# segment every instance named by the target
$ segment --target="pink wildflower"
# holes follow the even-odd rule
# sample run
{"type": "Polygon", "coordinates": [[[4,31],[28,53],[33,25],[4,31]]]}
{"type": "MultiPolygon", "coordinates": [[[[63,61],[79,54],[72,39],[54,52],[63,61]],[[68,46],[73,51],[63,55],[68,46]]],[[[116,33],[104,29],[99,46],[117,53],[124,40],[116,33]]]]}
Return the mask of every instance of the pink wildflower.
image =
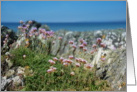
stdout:
{"type": "Polygon", "coordinates": [[[87,48],[83,48],[83,51],[87,51],[87,48]]]}
{"type": "Polygon", "coordinates": [[[72,46],[75,50],[76,47],[77,46],[73,44],[72,46]]]}
{"type": "Polygon", "coordinates": [[[69,59],[73,59],[75,58],[71,55],[70,57],[69,55],[69,59]]]}
{"type": "Polygon", "coordinates": [[[97,38],[97,44],[99,44],[103,41],[102,40],[101,38],[97,38]]]}
{"type": "Polygon", "coordinates": [[[100,46],[104,48],[107,46],[103,43],[101,43],[100,46]]]}
{"type": "Polygon", "coordinates": [[[85,65],[87,69],[93,68],[92,67],[92,65],[91,64],[87,64],[85,65]]]}
{"type": "Polygon", "coordinates": [[[82,39],[80,39],[80,42],[83,43],[85,41],[82,39]]]}
{"type": "Polygon", "coordinates": [[[83,45],[79,45],[79,48],[83,48],[84,46],[83,45]]]}
{"type": "Polygon", "coordinates": [[[92,47],[95,48],[98,46],[95,44],[93,44],[92,47]]]}
{"type": "Polygon", "coordinates": [[[26,55],[23,55],[24,60],[26,57],[26,55]]]}
{"type": "Polygon", "coordinates": [[[83,46],[87,46],[87,42],[83,42],[83,46]]]}
{"type": "Polygon", "coordinates": [[[69,41],[69,44],[73,44],[74,42],[73,41],[69,41]]]}
{"type": "Polygon", "coordinates": [[[68,65],[68,63],[63,63],[63,65],[67,67],[68,65]]]}
{"type": "Polygon", "coordinates": [[[55,61],[51,60],[49,60],[49,63],[53,65],[54,63],[55,65],[55,61]]]}
{"type": "Polygon", "coordinates": [[[56,61],[58,60],[57,57],[54,57],[53,60],[56,61]]]}
{"type": "Polygon", "coordinates": [[[80,63],[76,63],[76,67],[80,67],[80,63]]]}
{"type": "Polygon", "coordinates": [[[62,37],[58,37],[59,40],[62,40],[62,37]]]}
{"type": "Polygon", "coordinates": [[[76,74],[73,72],[71,72],[70,75],[73,76],[76,74]]]}

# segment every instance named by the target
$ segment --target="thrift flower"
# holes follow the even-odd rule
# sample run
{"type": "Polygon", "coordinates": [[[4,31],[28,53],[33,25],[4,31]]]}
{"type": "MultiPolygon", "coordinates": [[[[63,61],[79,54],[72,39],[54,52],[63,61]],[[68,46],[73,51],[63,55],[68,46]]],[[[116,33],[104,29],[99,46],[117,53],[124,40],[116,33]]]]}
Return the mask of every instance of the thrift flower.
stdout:
{"type": "Polygon", "coordinates": [[[106,59],[105,58],[101,58],[101,61],[105,61],[106,59]]]}
{"type": "Polygon", "coordinates": [[[62,40],[62,37],[58,37],[59,40],[62,40]]]}
{"type": "Polygon", "coordinates": [[[80,63],[76,63],[76,67],[80,67],[80,63]]]}
{"type": "Polygon", "coordinates": [[[85,47],[83,45],[79,45],[79,48],[83,49],[81,48],[85,47]]]}
{"type": "Polygon", "coordinates": [[[80,39],[80,42],[83,43],[85,41],[82,39],[80,39]]]}
{"type": "Polygon", "coordinates": [[[71,55],[70,57],[69,55],[69,59],[73,59],[75,58],[71,55]]]}
{"type": "Polygon", "coordinates": [[[54,71],[52,69],[48,69],[47,71],[48,73],[52,73],[54,71]]]}
{"type": "Polygon", "coordinates": [[[62,62],[64,60],[63,56],[62,58],[61,56],[59,60],[62,62]]]}
{"type": "Polygon", "coordinates": [[[87,42],[83,42],[83,46],[87,46],[87,42]]]}
{"type": "Polygon", "coordinates": [[[10,35],[6,34],[6,38],[10,37],[8,36],[10,35]]]}
{"type": "Polygon", "coordinates": [[[51,60],[48,61],[48,62],[53,65],[54,63],[55,65],[55,61],[51,60]]]}
{"type": "Polygon", "coordinates": [[[63,65],[67,67],[68,65],[68,63],[63,63],[63,65]]]}
{"type": "Polygon", "coordinates": [[[99,45],[104,48],[106,47],[106,44],[102,43],[99,45]]]}
{"type": "Polygon", "coordinates": [[[55,61],[59,60],[55,57],[52,59],[55,61]]]}
{"type": "Polygon", "coordinates": [[[69,44],[73,44],[74,42],[73,41],[69,41],[69,44]]]}
{"type": "Polygon", "coordinates": [[[85,64],[88,62],[86,60],[82,60],[82,63],[85,64]]]}
{"type": "Polygon", "coordinates": [[[83,51],[87,51],[87,48],[83,48],[83,51]]]}
{"type": "Polygon", "coordinates": [[[72,45],[72,46],[75,50],[76,46],[76,45],[72,45]]]}
{"type": "Polygon", "coordinates": [[[92,65],[91,64],[87,64],[84,66],[88,69],[92,68],[92,65]]]}
{"type": "Polygon", "coordinates": [[[73,72],[71,72],[70,75],[73,76],[76,74],[73,72]]]}
{"type": "Polygon", "coordinates": [[[24,60],[26,57],[26,55],[23,55],[24,60]]]}
{"type": "Polygon", "coordinates": [[[77,63],[79,60],[79,58],[76,58],[77,63]]]}
{"type": "Polygon", "coordinates": [[[92,50],[91,53],[92,55],[94,52],[94,50],[92,50]]]}
{"type": "Polygon", "coordinates": [[[98,46],[95,44],[93,44],[92,47],[95,48],[98,46]]]}
{"type": "Polygon", "coordinates": [[[102,40],[101,38],[97,38],[97,44],[99,44],[103,41],[102,40]]]}

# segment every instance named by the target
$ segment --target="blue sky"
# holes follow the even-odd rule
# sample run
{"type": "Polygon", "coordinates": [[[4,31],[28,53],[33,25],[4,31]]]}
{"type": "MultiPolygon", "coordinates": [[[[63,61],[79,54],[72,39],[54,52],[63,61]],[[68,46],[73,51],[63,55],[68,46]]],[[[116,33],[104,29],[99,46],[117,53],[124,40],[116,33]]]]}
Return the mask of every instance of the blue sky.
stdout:
{"type": "Polygon", "coordinates": [[[39,22],[101,22],[126,21],[126,1],[2,1],[1,4],[1,22],[17,22],[20,20],[26,21],[27,20],[35,20],[39,22]]]}

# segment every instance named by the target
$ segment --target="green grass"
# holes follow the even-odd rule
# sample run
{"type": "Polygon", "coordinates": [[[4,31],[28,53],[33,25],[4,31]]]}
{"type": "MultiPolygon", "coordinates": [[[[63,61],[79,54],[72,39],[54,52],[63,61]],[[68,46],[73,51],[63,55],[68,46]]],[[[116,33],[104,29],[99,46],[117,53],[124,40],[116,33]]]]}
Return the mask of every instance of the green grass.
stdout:
{"type": "Polygon", "coordinates": [[[52,65],[58,69],[53,73],[49,74],[48,75],[47,71],[50,67],[51,66],[48,60],[53,58],[53,56],[45,54],[47,53],[40,53],[33,51],[28,48],[22,47],[16,49],[11,51],[12,56],[13,54],[12,62],[14,62],[14,65],[17,66],[23,66],[21,67],[29,66],[31,70],[32,69],[34,74],[31,76],[27,76],[25,79],[25,88],[21,89],[24,91],[62,91],[94,91],[111,90],[110,87],[106,81],[102,80],[101,80],[95,76],[95,69],[91,70],[93,71],[86,70],[82,67],[84,66],[79,67],[75,67],[73,64],[68,66],[69,67],[65,67],[59,62],[61,61],[56,61],[56,65],[52,65]],[[72,76],[70,75],[70,71],[71,72],[74,71],[76,75],[72,76]],[[26,57],[24,60],[23,55],[26,55],[26,57]]]}

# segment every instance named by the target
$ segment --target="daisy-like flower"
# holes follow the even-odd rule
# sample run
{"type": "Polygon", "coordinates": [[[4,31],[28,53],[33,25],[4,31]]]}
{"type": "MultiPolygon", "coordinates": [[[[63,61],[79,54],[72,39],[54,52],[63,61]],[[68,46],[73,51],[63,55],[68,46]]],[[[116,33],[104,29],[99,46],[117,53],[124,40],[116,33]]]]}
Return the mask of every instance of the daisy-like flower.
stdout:
{"type": "Polygon", "coordinates": [[[84,66],[88,69],[92,68],[92,65],[91,64],[87,64],[84,66]]]}
{"type": "Polygon", "coordinates": [[[73,76],[76,74],[73,72],[71,72],[70,75],[73,76]]]}
{"type": "Polygon", "coordinates": [[[76,63],[76,67],[80,67],[80,63],[76,63]]]}
{"type": "Polygon", "coordinates": [[[51,60],[47,61],[52,65],[55,64],[55,61],[51,60]]]}
{"type": "Polygon", "coordinates": [[[103,41],[102,40],[101,38],[97,38],[97,42],[96,40],[97,44],[99,44],[103,41]]]}
{"type": "Polygon", "coordinates": [[[75,42],[73,41],[69,41],[69,44],[73,44],[75,42]]]}
{"type": "Polygon", "coordinates": [[[58,60],[57,57],[54,57],[53,60],[56,61],[58,60]]]}
{"type": "Polygon", "coordinates": [[[26,57],[26,55],[23,55],[24,60],[26,57]]]}
{"type": "Polygon", "coordinates": [[[69,55],[69,59],[73,59],[75,58],[71,55],[70,57],[69,55]]]}

